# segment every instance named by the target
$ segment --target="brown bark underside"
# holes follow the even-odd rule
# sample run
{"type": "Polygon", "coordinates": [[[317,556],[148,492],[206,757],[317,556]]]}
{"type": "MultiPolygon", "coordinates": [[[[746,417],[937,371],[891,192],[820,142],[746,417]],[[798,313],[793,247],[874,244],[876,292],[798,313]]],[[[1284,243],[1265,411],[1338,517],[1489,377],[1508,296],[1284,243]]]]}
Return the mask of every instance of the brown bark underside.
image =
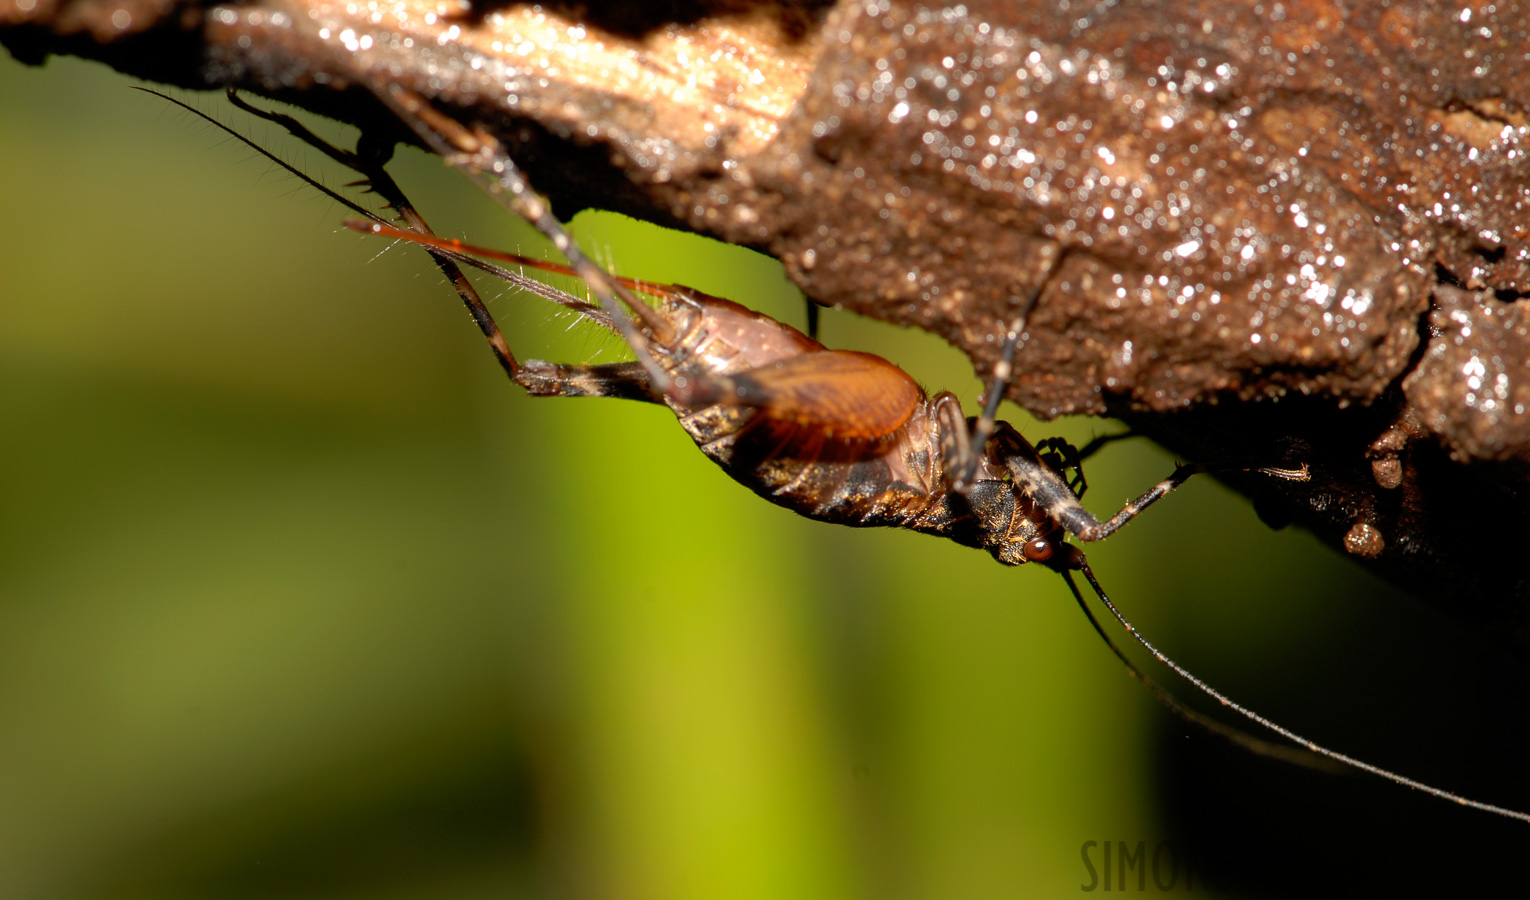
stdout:
{"type": "Polygon", "coordinates": [[[191,87],[234,84],[379,130],[383,112],[358,86],[382,79],[410,86],[459,118],[495,128],[564,213],[593,204],[758,248],[778,258],[811,299],[943,335],[988,371],[1001,336],[1033,291],[1040,291],[1009,397],[1039,415],[1115,414],[1193,459],[1312,467],[1310,484],[1240,479],[1268,520],[1297,521],[1396,579],[1434,593],[1465,616],[1530,646],[1530,582],[1511,552],[1528,529],[1488,527],[1521,511],[1530,489],[1530,240],[1525,206],[1530,165],[1530,17],[1520,3],[1342,2],[979,0],[942,7],[876,1],[789,5],[723,1],[583,6],[264,0],[232,6],[163,0],[0,0],[0,40],[23,61],[66,52],[104,60],[126,72],[191,87]]]}

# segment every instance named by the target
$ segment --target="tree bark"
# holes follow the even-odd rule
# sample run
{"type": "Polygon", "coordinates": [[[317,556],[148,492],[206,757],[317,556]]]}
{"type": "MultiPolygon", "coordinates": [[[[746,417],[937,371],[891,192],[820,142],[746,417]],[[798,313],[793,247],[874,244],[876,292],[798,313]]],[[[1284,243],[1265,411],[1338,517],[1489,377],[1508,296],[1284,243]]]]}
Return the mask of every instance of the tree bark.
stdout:
{"type": "Polygon", "coordinates": [[[1309,466],[1311,482],[1229,475],[1273,525],[1292,522],[1523,649],[1530,645],[1530,578],[1513,553],[1528,529],[1514,518],[1530,495],[1530,232],[1526,224],[1530,35],[1520,3],[1486,5],[1205,2],[1097,4],[979,0],[944,8],[885,3],[669,3],[613,7],[479,6],[422,0],[348,5],[309,0],[265,0],[233,6],[162,0],[0,0],[0,40],[24,62],[71,52],[159,82],[253,89],[357,124],[377,138],[410,140],[365,88],[399,82],[458,118],[494,129],[563,215],[594,205],[753,247],[777,257],[812,300],[937,333],[968,353],[980,373],[992,370],[1004,333],[1030,309],[1011,399],[1039,415],[1112,414],[1190,458],[1230,466],[1309,466]]]}

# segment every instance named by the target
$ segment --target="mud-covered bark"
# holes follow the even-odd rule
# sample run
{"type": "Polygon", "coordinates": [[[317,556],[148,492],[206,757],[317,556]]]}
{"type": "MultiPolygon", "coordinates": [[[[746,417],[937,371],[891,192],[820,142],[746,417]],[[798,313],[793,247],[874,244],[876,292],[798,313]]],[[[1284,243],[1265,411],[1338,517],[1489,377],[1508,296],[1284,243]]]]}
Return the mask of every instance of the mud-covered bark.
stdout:
{"type": "Polygon", "coordinates": [[[407,85],[458,117],[496,129],[564,213],[593,204],[752,246],[776,256],[813,300],[938,333],[969,353],[980,373],[993,366],[1002,334],[1037,292],[1010,397],[1036,414],[1117,414],[1190,458],[1239,465],[1310,465],[1309,484],[1238,478],[1269,521],[1292,521],[1523,646],[1530,645],[1530,582],[1512,551],[1528,529],[1514,520],[1530,494],[1530,240],[1527,204],[1530,9],[1513,2],[1111,2],[976,0],[944,7],[885,2],[612,4],[612,8],[260,0],[235,6],[149,0],[0,0],[0,39],[23,61],[66,52],[103,59],[128,72],[188,86],[233,85],[272,94],[381,132],[391,126],[364,87],[379,80],[407,85]]]}

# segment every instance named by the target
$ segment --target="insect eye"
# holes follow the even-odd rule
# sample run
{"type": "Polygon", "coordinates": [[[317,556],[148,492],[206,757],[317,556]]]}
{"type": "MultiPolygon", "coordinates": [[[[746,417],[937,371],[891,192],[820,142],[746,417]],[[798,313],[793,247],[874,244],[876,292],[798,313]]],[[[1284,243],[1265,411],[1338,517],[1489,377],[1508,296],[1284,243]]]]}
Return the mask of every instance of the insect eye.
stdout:
{"type": "Polygon", "coordinates": [[[1050,558],[1054,553],[1053,543],[1040,537],[1029,541],[1024,545],[1023,554],[1026,560],[1033,562],[1041,562],[1050,558]]]}

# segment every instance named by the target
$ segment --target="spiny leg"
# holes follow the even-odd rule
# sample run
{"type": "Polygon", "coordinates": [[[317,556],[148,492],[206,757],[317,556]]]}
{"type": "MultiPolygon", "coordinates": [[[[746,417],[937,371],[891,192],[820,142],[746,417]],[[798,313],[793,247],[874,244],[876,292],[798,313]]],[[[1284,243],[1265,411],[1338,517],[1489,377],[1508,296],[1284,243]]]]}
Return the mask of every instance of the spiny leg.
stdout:
{"type": "Polygon", "coordinates": [[[1168,477],[1139,497],[1127,503],[1119,513],[1102,522],[1083,507],[1070,486],[1058,473],[1038,458],[1012,456],[1004,461],[1014,482],[1023,494],[1035,502],[1067,531],[1084,541],[1095,541],[1103,539],[1194,475],[1207,470],[1199,465],[1181,465],[1168,477]]]}
{"type": "Polygon", "coordinates": [[[497,200],[534,225],[568,261],[603,306],[622,337],[629,344],[657,388],[683,402],[688,399],[692,389],[682,378],[672,379],[654,359],[650,347],[650,337],[662,344],[673,339],[673,328],[606,273],[584,254],[552,214],[549,202],[532,189],[522,173],[492,135],[481,129],[471,130],[430,106],[424,99],[394,84],[372,84],[372,91],[449,163],[465,172],[497,200]],[[633,324],[631,315],[640,318],[647,333],[633,324]]]}
{"type": "MultiPolygon", "coordinates": [[[[1068,482],[1039,456],[1012,455],[1004,460],[1013,482],[1025,496],[1034,501],[1067,531],[1083,541],[1098,541],[1110,535],[1152,504],[1175,489],[1196,474],[1225,470],[1230,467],[1212,467],[1200,464],[1181,465],[1168,477],[1137,498],[1125,504],[1121,510],[1109,519],[1101,521],[1083,507],[1068,482]]],[[[1238,468],[1239,471],[1254,471],[1287,480],[1304,481],[1310,477],[1304,466],[1296,469],[1270,467],[1238,468]]]]}
{"type": "Polygon", "coordinates": [[[435,233],[383,166],[391,154],[391,146],[373,146],[369,152],[351,152],[332,146],[290,116],[253,107],[229,90],[229,98],[238,108],[285,128],[290,134],[362,176],[365,184],[399,214],[411,230],[394,229],[377,216],[336,193],[232,130],[223,129],[315,188],[374,222],[375,231],[422,245],[454,285],[508,376],[534,396],[595,396],[625,398],[662,403],[662,394],[656,392],[646,370],[636,362],[596,366],[563,366],[535,360],[518,363],[485,305],[456,262],[468,263],[609,327],[611,323],[599,309],[551,286],[435,244],[419,242],[418,237],[435,238],[435,233]]]}
{"type": "MultiPolygon", "coordinates": [[[[1397,783],[1467,807],[1530,823],[1530,814],[1473,800],[1409,778],[1320,745],[1268,719],[1219,692],[1170,658],[1144,637],[1119,610],[1103,590],[1080,552],[1074,551],[1073,567],[1082,573],[1102,603],[1123,628],[1156,659],[1199,690],[1219,703],[1261,726],[1311,752],[1343,764],[1397,783]]],[[[1067,569],[1062,569],[1062,573],[1074,595],[1083,601],[1067,569]]]]}
{"type": "MultiPolygon", "coordinates": [[[[365,133],[358,141],[358,150],[354,152],[341,149],[320,138],[292,117],[253,106],[240,98],[234,88],[227,91],[228,100],[237,108],[284,128],[293,136],[361,176],[367,188],[381,197],[415,233],[434,236],[426,221],[386,171],[384,165],[392,154],[392,144],[369,142],[365,133]]],[[[518,285],[522,282],[538,283],[466,256],[426,247],[434,262],[452,284],[506,372],[513,380],[520,366],[481,298],[456,263],[460,262],[487,270],[518,285]]],[[[165,94],[142,87],[136,89],[155,95],[195,115],[234,138],[332,200],[382,226],[391,227],[382,217],[329,188],[245,136],[195,108],[165,94]]]]}
{"type": "Polygon", "coordinates": [[[1026,336],[1026,325],[1044,291],[1060,269],[1071,248],[1061,247],[1056,253],[1044,276],[1032,291],[1009,326],[991,377],[985,387],[983,409],[965,442],[967,452],[958,457],[949,457],[946,472],[948,483],[954,491],[963,492],[971,485],[981,455],[996,426],[998,409],[1004,398],[1013,376],[1015,359],[1026,336]]]}
{"type": "MultiPolygon", "coordinates": [[[[954,491],[963,492],[971,485],[976,472],[980,456],[996,425],[997,412],[1013,373],[1013,364],[1024,328],[1024,313],[1009,329],[993,374],[985,390],[984,406],[970,433],[958,439],[953,435],[951,447],[954,452],[949,456],[946,471],[948,482],[954,491]]],[[[1034,305],[1034,298],[1039,295],[1039,287],[1029,306],[1034,305]]]]}
{"type": "MultiPolygon", "coordinates": [[[[337,148],[320,138],[292,117],[252,106],[240,98],[235,90],[228,89],[229,101],[240,109],[285,128],[290,134],[361,176],[367,189],[379,195],[412,231],[429,236],[436,235],[423,217],[386,170],[385,164],[392,157],[393,143],[372,142],[364,132],[359,139],[357,151],[353,152],[337,148]]],[[[483,301],[456,261],[448,254],[427,248],[432,260],[452,284],[507,374],[513,379],[519,367],[517,361],[483,301]]],[[[312,185],[313,180],[297,173],[312,185]]],[[[375,221],[381,221],[377,216],[370,216],[375,221]]]]}
{"type": "MultiPolygon", "coordinates": [[[[599,396],[663,403],[666,396],[655,388],[645,368],[638,361],[600,365],[566,365],[528,359],[511,375],[512,379],[532,396],[599,396]]],[[[345,224],[352,229],[417,244],[478,267],[521,289],[557,304],[614,333],[615,327],[603,309],[545,283],[476,259],[467,253],[492,253],[498,258],[515,259],[529,265],[543,266],[542,262],[420,233],[402,230],[382,223],[348,220],[345,224]]],[[[665,290],[661,285],[645,285],[655,291],[665,290]]],[[[561,272],[561,267],[544,266],[561,272]]]]}
{"type": "MultiPolygon", "coordinates": [[[[236,133],[224,129],[304,181],[349,208],[364,215],[373,223],[372,231],[421,244],[452,284],[507,375],[534,395],[539,394],[532,386],[546,383],[546,363],[535,362],[535,372],[524,371],[478,293],[457,263],[476,267],[512,285],[541,296],[609,328],[613,324],[601,310],[551,286],[442,245],[418,240],[438,237],[383,166],[391,155],[392,145],[370,147],[370,152],[360,152],[367,138],[364,134],[355,153],[334,147],[289,116],[256,108],[241,100],[231,88],[230,101],[243,110],[284,127],[289,133],[362,176],[365,184],[399,214],[409,230],[395,229],[376,215],[349,201],[236,133]]],[[[627,397],[653,401],[651,382],[635,373],[614,372],[593,380],[604,387],[588,389],[589,395],[627,397]]],[[[584,381],[571,366],[564,396],[577,396],[584,381]]]]}

